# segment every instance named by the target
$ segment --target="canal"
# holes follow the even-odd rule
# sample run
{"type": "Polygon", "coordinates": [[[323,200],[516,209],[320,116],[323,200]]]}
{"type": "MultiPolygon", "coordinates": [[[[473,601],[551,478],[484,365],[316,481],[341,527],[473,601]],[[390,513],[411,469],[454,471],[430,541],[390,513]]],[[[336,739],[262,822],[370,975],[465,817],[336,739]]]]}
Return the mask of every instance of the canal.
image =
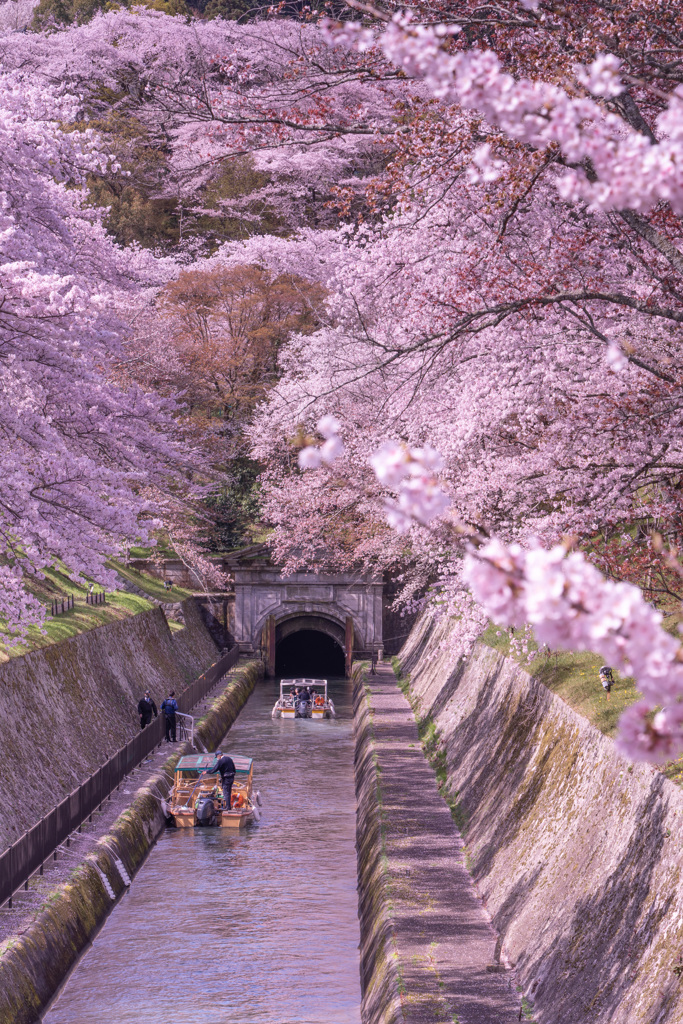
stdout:
{"type": "Polygon", "coordinates": [[[254,778],[263,800],[262,821],[237,834],[227,829],[166,830],[122,899],[44,1017],[45,1024],[169,1024],[360,1024],[360,1005],[351,692],[347,679],[330,680],[330,691],[339,715],[335,721],[284,721],[269,717],[279,688],[272,680],[259,683],[222,745],[223,750],[251,755],[255,759],[254,778]]]}

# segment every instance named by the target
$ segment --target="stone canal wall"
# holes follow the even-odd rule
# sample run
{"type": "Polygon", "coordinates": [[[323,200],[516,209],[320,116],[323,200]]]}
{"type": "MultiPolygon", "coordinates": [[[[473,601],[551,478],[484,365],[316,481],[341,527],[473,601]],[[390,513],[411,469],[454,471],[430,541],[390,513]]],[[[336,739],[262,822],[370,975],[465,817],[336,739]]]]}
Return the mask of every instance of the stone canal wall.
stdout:
{"type": "Polygon", "coordinates": [[[359,914],[361,930],[360,964],[363,1001],[362,1024],[401,1024],[403,1017],[400,998],[401,982],[396,956],[393,921],[390,912],[390,881],[382,828],[382,804],[369,701],[365,691],[362,665],[358,664],[353,669],[354,684],[355,773],[357,806],[357,841],[359,914]]]}
{"type": "Polygon", "coordinates": [[[445,648],[449,624],[420,619],[401,655],[402,672],[409,674],[411,695],[422,717],[434,720],[447,770],[447,784],[466,824],[468,863],[502,942],[502,953],[514,966],[539,1024],[678,1024],[683,1020],[683,791],[649,766],[633,765],[618,755],[612,742],[515,663],[480,645],[464,666],[445,648]]]}
{"type": "Polygon", "coordinates": [[[515,1024],[521,1011],[512,976],[497,959],[497,938],[466,869],[461,841],[434,774],[423,753],[414,716],[389,667],[384,665],[373,675],[356,674],[354,702],[356,745],[357,826],[362,1006],[362,1024],[444,1024],[455,1021],[483,1024],[515,1024]]]}
{"type": "Polygon", "coordinates": [[[182,604],[186,628],[172,633],[162,610],[158,608],[118,622],[108,624],[28,655],[14,658],[0,666],[0,773],[3,795],[0,823],[0,849],[9,845],[87,777],[140,729],[135,708],[146,687],[150,689],[158,705],[171,687],[179,691],[218,659],[218,651],[192,598],[182,604]]]}
{"type": "MultiPolygon", "coordinates": [[[[177,760],[191,748],[184,743],[164,764],[161,770],[136,793],[128,809],[121,814],[109,832],[99,840],[93,852],[76,868],[67,882],[56,889],[32,924],[0,947],[0,1024],[33,1024],[48,1005],[71,969],[92,940],[126,887],[115,862],[120,860],[129,876],[133,876],[142,864],[165,824],[159,798],[168,796],[177,760]],[[114,896],[107,892],[102,877],[106,878],[114,896]]],[[[261,662],[250,662],[232,669],[226,686],[195,731],[206,747],[214,748],[233,723],[262,673],[261,662]]]]}

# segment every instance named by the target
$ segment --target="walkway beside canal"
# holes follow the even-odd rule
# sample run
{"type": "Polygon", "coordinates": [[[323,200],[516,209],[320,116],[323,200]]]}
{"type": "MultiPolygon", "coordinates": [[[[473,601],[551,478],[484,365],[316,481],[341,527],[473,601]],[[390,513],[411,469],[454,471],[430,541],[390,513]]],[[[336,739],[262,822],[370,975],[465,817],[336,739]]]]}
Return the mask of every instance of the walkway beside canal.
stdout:
{"type": "MultiPolygon", "coordinates": [[[[510,1024],[519,1020],[520,1005],[511,974],[496,962],[496,936],[465,865],[464,845],[422,749],[413,712],[400,690],[391,667],[380,665],[376,676],[368,676],[356,683],[366,689],[359,703],[357,692],[357,763],[361,830],[359,834],[360,857],[382,864],[382,887],[368,896],[364,914],[363,970],[366,987],[363,1016],[365,1024],[403,1020],[408,1024],[510,1024]],[[381,826],[374,833],[362,805],[376,799],[381,826]],[[388,994],[385,980],[387,962],[392,966],[395,1010],[388,1012],[388,994]]],[[[364,870],[361,864],[361,896],[364,870]]]]}

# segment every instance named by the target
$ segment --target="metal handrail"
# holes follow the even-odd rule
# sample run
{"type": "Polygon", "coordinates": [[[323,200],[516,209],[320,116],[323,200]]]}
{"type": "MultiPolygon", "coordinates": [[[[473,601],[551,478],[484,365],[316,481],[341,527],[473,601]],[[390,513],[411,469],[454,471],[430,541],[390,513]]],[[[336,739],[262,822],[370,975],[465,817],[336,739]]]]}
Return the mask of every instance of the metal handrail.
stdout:
{"type": "Polygon", "coordinates": [[[177,711],[176,714],[176,718],[180,720],[179,725],[179,735],[180,741],[188,741],[194,749],[194,716],[177,711]]]}
{"type": "MultiPolygon", "coordinates": [[[[27,890],[30,877],[38,870],[42,873],[44,863],[51,855],[56,861],[58,847],[95,812],[133,769],[163,740],[164,732],[163,718],[160,716],[139,733],[20,838],[0,855],[0,908],[7,900],[12,906],[12,895],[23,885],[27,890]]],[[[187,712],[221,680],[239,659],[239,649],[236,645],[201,675],[183,691],[178,700],[180,712],[188,718],[187,712]]]]}

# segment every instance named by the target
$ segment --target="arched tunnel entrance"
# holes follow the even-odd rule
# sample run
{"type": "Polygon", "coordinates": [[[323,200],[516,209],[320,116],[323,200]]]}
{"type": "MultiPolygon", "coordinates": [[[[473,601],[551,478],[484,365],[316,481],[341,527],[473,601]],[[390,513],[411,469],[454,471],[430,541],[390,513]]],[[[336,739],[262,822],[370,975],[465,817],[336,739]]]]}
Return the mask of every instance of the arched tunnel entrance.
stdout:
{"type": "Polygon", "coordinates": [[[336,639],[327,633],[312,629],[302,629],[285,636],[276,646],[275,674],[279,677],[304,677],[323,678],[342,677],[345,673],[345,662],[344,651],[336,639]]]}
{"type": "Polygon", "coordinates": [[[277,624],[274,631],[275,675],[281,677],[299,677],[304,676],[321,678],[345,676],[345,629],[341,623],[331,618],[312,613],[291,615],[277,624]]]}

